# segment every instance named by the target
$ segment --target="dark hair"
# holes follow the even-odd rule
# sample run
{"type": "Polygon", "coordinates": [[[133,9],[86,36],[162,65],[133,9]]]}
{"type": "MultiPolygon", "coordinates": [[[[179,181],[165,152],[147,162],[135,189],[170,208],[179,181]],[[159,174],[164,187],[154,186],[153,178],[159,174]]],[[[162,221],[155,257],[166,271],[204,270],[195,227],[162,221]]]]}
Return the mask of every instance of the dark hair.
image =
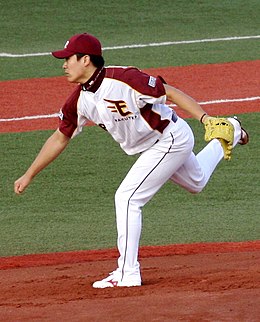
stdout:
{"type": "Polygon", "coordinates": [[[95,67],[100,68],[104,66],[105,62],[103,57],[102,56],[92,55],[85,54],[81,53],[77,53],[76,55],[78,60],[82,58],[83,56],[87,55],[89,56],[91,61],[95,67]]]}

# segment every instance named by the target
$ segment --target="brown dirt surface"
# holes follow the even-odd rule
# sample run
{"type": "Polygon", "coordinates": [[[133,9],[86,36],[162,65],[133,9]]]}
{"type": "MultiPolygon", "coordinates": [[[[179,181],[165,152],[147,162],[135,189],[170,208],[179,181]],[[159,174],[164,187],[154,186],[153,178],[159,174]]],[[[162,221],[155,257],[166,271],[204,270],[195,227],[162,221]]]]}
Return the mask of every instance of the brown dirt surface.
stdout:
{"type": "MultiPolygon", "coordinates": [[[[211,100],[230,99],[235,99],[259,96],[259,87],[258,72],[260,68],[260,60],[248,61],[220,64],[213,64],[197,65],[178,67],[152,68],[144,71],[155,76],[160,75],[170,84],[182,90],[199,102],[203,102],[211,100]]],[[[75,85],[69,84],[64,76],[60,77],[35,79],[27,79],[11,81],[4,81],[0,82],[0,119],[18,118],[28,116],[46,115],[58,112],[75,85]]],[[[58,122],[57,118],[47,118],[41,119],[1,122],[0,133],[11,132],[20,132],[36,130],[45,130],[57,128],[58,122]]],[[[240,101],[236,102],[224,102],[220,104],[212,104],[204,106],[205,110],[212,115],[230,115],[238,113],[247,113],[259,111],[259,101],[240,101]]],[[[189,117],[177,108],[175,109],[181,117],[189,117]]]]}
{"type": "Polygon", "coordinates": [[[201,322],[206,321],[255,322],[259,321],[260,311],[259,301],[260,297],[260,242],[234,243],[175,245],[156,247],[142,247],[140,251],[140,260],[142,269],[143,283],[142,287],[101,289],[92,289],[92,282],[105,276],[116,267],[116,250],[90,251],[37,255],[32,255],[4,258],[0,260],[0,321],[8,322],[17,321],[105,321],[109,322],[146,321],[192,321],[201,322]]]}

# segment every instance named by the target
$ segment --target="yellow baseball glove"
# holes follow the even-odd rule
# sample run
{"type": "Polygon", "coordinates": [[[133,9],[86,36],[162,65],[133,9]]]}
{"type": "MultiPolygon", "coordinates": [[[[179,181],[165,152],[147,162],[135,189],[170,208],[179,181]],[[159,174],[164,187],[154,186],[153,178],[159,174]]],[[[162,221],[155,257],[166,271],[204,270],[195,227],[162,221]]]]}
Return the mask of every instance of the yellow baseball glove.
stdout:
{"type": "Polygon", "coordinates": [[[205,121],[204,123],[205,131],[205,141],[210,141],[213,139],[218,139],[220,142],[222,146],[224,153],[224,159],[230,161],[233,147],[234,132],[234,128],[231,122],[225,118],[212,117],[208,117],[205,121]]]}

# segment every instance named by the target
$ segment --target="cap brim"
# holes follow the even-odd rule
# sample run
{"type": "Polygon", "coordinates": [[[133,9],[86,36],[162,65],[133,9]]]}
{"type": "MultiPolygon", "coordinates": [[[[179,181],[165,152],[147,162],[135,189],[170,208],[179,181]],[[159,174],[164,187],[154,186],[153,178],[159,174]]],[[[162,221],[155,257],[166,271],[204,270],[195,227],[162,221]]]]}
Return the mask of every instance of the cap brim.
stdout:
{"type": "Polygon", "coordinates": [[[52,55],[56,58],[61,59],[68,58],[76,53],[69,51],[65,49],[61,50],[52,52],[52,55]]]}

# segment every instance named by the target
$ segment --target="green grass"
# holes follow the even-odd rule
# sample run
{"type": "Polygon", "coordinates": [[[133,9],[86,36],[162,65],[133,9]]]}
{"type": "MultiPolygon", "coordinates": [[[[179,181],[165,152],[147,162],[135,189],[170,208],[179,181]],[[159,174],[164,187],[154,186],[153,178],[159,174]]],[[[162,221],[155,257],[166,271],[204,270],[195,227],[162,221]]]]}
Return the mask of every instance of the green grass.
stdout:
{"type": "Polygon", "coordinates": [[[78,0],[71,1],[67,0],[45,0],[41,1],[29,0],[23,0],[20,7],[21,1],[1,1],[1,26],[3,30],[1,44],[3,51],[18,52],[36,52],[44,50],[51,50],[72,34],[86,30],[97,35],[101,39],[104,46],[119,45],[142,42],[153,42],[158,39],[161,41],[199,38],[221,37],[233,35],[246,35],[259,32],[258,23],[259,1],[253,0],[246,1],[240,0],[233,1],[225,0],[216,1],[212,0],[193,1],[171,0],[147,0],[131,1],[113,0],[109,1],[105,0],[94,1],[78,0]]]}
{"type": "MultiPolygon", "coordinates": [[[[109,136],[97,127],[85,128],[84,133],[73,141],[65,152],[36,178],[23,196],[16,196],[13,192],[13,183],[28,167],[51,131],[0,134],[0,161],[1,167],[0,196],[0,256],[73,250],[116,247],[116,234],[114,208],[114,193],[136,157],[126,156],[109,136]]],[[[86,31],[99,37],[104,47],[131,44],[237,36],[258,35],[260,2],[256,0],[244,1],[216,0],[188,1],[177,0],[91,1],[80,0],[6,1],[0,0],[1,10],[1,52],[14,53],[25,53],[48,52],[61,48],[66,40],[73,34],[86,31]]],[[[236,148],[232,162],[221,162],[205,190],[200,195],[191,195],[168,182],[153,199],[144,207],[142,245],[153,245],[175,243],[187,243],[203,241],[238,241],[259,239],[259,113],[242,115],[244,125],[250,129],[251,142],[248,146],[236,148]]],[[[103,51],[107,65],[134,65],[142,68],[227,62],[259,59],[259,39],[247,40],[129,49],[103,51]]],[[[61,61],[49,56],[19,58],[0,58],[1,70],[0,80],[58,76],[62,74],[61,61]]],[[[203,146],[203,128],[195,121],[189,121],[193,128],[197,139],[196,152],[203,146]]]]}
{"type": "MultiPolygon", "coordinates": [[[[247,60],[254,60],[259,58],[259,41],[254,40],[216,43],[193,44],[189,44],[177,46],[171,46],[144,48],[112,51],[104,51],[104,57],[107,65],[121,65],[136,66],[140,68],[149,68],[175,66],[183,66],[197,64],[205,64],[240,61],[247,60]],[[244,50],[245,45],[248,49],[244,50]]],[[[63,72],[62,67],[63,61],[55,59],[51,56],[36,57],[15,58],[0,58],[1,70],[0,80],[5,80],[31,78],[41,78],[57,76],[62,76],[63,72]]]]}
{"type": "MultiPolygon", "coordinates": [[[[82,135],[73,140],[65,152],[36,178],[23,196],[16,196],[13,192],[13,181],[24,172],[51,131],[43,131],[1,135],[1,146],[4,153],[1,154],[1,196],[0,219],[1,232],[0,237],[0,256],[45,252],[116,247],[116,239],[114,204],[114,193],[126,173],[137,157],[127,156],[108,135],[97,127],[90,127],[85,129],[82,135]]],[[[231,241],[254,240],[259,238],[259,160],[259,147],[257,129],[254,125],[260,122],[260,113],[242,115],[243,123],[250,128],[251,140],[250,145],[236,148],[231,162],[222,161],[205,190],[200,195],[193,195],[168,182],[153,199],[144,207],[142,245],[153,245],[173,243],[187,243],[205,241],[231,241]]],[[[194,130],[197,140],[195,148],[197,152],[205,144],[203,140],[203,127],[196,121],[188,120],[194,130]]]]}
{"type": "MultiPolygon", "coordinates": [[[[42,1],[24,0],[20,6],[21,1],[0,1],[1,7],[1,52],[16,53],[25,53],[48,52],[61,48],[67,39],[74,34],[86,31],[94,34],[102,40],[103,47],[144,43],[211,38],[255,35],[259,34],[259,18],[257,14],[260,10],[260,4],[258,0],[245,1],[241,0],[232,1],[223,0],[217,1],[213,0],[195,1],[170,0],[110,1],[105,0],[93,1],[78,0],[70,1],[66,0],[42,1]]],[[[134,65],[141,68],[197,64],[259,59],[259,39],[238,41],[195,44],[185,44],[173,46],[153,47],[104,51],[104,56],[108,65],[134,65]]],[[[39,56],[41,57],[11,58],[0,58],[1,70],[0,80],[37,77],[48,77],[61,75],[61,62],[49,56],[39,56]]]]}

